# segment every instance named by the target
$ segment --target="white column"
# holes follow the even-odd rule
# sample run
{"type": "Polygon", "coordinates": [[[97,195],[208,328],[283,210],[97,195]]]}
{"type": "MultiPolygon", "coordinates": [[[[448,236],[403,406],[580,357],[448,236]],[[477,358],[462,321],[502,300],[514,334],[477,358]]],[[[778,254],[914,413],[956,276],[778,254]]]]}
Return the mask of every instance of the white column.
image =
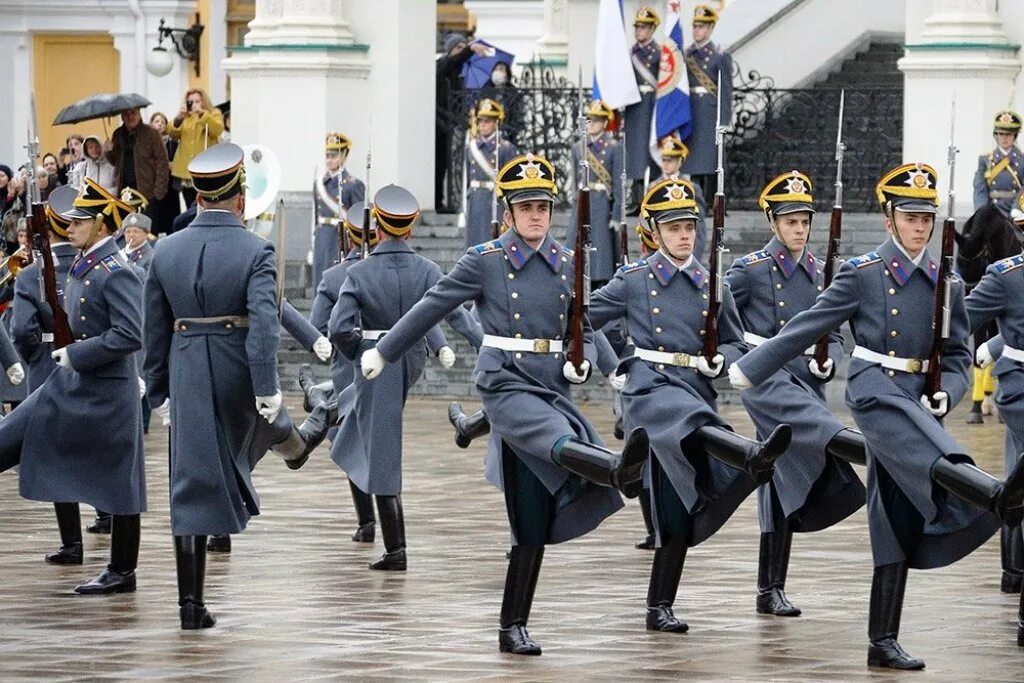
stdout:
{"type": "Polygon", "coordinates": [[[250,24],[250,31],[246,37],[246,45],[290,45],[297,44],[352,45],[356,41],[343,14],[341,0],[288,0],[287,4],[279,0],[257,0],[255,6],[255,18],[250,24]]]}
{"type": "Polygon", "coordinates": [[[202,70],[209,74],[209,96],[215,105],[225,100],[227,79],[222,63],[226,55],[227,39],[227,23],[226,19],[227,5],[227,0],[209,0],[209,17],[205,31],[208,36],[210,57],[207,63],[201,65],[202,70]]]}
{"type": "Polygon", "coordinates": [[[543,60],[550,63],[554,66],[567,66],[569,55],[569,38],[568,34],[569,22],[569,0],[544,0],[543,5],[544,33],[537,42],[538,56],[543,60]]]}
{"type": "Polygon", "coordinates": [[[906,54],[898,63],[905,76],[904,111],[904,160],[929,162],[940,173],[940,195],[944,198],[948,188],[948,171],[945,161],[949,138],[951,102],[956,97],[956,129],[954,142],[961,151],[957,160],[955,215],[964,216],[973,213],[972,182],[978,156],[995,146],[991,136],[994,113],[1008,106],[1021,65],[1018,55],[1019,46],[1009,40],[998,17],[996,0],[931,0],[929,13],[921,0],[907,3],[907,35],[906,54]]]}

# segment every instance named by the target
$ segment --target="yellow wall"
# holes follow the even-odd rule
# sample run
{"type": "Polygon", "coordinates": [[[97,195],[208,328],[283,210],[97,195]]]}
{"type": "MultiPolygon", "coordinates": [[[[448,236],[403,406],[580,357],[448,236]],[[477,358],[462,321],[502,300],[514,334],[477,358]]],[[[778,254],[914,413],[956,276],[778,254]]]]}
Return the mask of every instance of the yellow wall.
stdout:
{"type": "MultiPolygon", "coordinates": [[[[194,64],[189,63],[189,87],[202,89],[209,93],[210,43],[209,38],[209,26],[212,20],[223,21],[224,18],[210,19],[209,0],[196,0],[195,12],[199,12],[199,23],[207,27],[200,38],[200,76],[196,77],[194,64]]],[[[192,13],[182,29],[192,25],[196,14],[192,13]]],[[[212,103],[216,105],[217,101],[212,103]]]]}
{"type": "Polygon", "coordinates": [[[52,126],[51,122],[63,107],[95,93],[119,91],[120,57],[113,44],[113,37],[108,34],[35,34],[34,40],[33,78],[40,140],[40,156],[48,151],[57,154],[70,133],[95,134],[104,140],[120,122],[116,118],[107,127],[106,135],[102,121],[93,121],[70,125],[52,126]]]}

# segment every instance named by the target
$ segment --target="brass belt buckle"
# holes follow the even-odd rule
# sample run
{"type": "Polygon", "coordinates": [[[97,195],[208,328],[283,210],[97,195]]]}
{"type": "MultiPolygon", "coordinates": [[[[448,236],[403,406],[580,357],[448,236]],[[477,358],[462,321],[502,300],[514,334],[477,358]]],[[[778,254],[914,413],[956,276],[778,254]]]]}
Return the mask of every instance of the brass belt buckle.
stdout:
{"type": "Polygon", "coordinates": [[[690,363],[690,355],[686,353],[674,353],[672,356],[672,365],[679,367],[688,367],[690,363]]]}
{"type": "Polygon", "coordinates": [[[907,363],[907,371],[913,374],[919,374],[922,370],[923,364],[921,360],[916,358],[910,358],[907,363]]]}
{"type": "Polygon", "coordinates": [[[550,340],[544,339],[535,339],[533,342],[533,352],[538,353],[543,353],[545,354],[550,352],[550,340]]]}

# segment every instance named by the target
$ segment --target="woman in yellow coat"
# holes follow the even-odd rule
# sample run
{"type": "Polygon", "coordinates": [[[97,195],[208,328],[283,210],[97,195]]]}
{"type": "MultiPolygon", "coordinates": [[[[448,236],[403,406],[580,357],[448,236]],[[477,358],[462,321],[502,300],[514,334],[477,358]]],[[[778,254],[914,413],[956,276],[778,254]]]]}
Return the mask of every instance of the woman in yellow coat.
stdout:
{"type": "Polygon", "coordinates": [[[179,141],[177,151],[172,162],[171,173],[174,179],[179,183],[187,206],[193,203],[196,194],[187,168],[193,157],[217,143],[225,128],[222,112],[213,107],[207,93],[201,89],[190,89],[185,96],[185,102],[175,118],[167,126],[164,133],[179,141]]]}

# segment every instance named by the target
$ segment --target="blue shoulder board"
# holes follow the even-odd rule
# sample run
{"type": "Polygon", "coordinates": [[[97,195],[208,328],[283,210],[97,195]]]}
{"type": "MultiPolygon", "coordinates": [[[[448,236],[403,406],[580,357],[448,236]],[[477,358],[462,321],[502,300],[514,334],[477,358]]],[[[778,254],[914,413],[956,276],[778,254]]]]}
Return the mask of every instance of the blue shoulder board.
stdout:
{"type": "Polygon", "coordinates": [[[746,265],[750,265],[771,259],[771,254],[765,250],[754,252],[747,255],[742,258],[742,262],[746,265]]]}
{"type": "Polygon", "coordinates": [[[646,266],[646,259],[640,259],[624,265],[619,268],[619,272],[626,273],[636,271],[646,266]]]}
{"type": "Polygon", "coordinates": [[[484,254],[502,250],[499,241],[494,240],[477,245],[474,247],[478,254],[484,254]]]}
{"type": "Polygon", "coordinates": [[[113,272],[122,268],[122,265],[117,256],[111,255],[101,260],[100,265],[108,272],[113,272]]]}
{"type": "Polygon", "coordinates": [[[994,264],[996,271],[1002,274],[1011,271],[1024,265],[1024,254],[1018,254],[1018,255],[1004,259],[994,264]]]}
{"type": "Polygon", "coordinates": [[[880,256],[877,252],[872,252],[852,258],[849,261],[853,266],[859,269],[876,263],[880,263],[882,260],[880,256]]]}

